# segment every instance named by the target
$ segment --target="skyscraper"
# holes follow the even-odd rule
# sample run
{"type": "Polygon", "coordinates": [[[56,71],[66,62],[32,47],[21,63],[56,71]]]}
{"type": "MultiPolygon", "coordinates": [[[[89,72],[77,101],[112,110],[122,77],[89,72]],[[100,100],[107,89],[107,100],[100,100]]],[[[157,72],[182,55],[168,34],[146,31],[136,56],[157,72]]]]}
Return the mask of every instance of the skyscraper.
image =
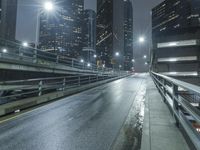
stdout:
{"type": "Polygon", "coordinates": [[[152,26],[153,52],[152,57],[153,55],[152,68],[154,71],[177,75],[197,75],[199,71],[199,57],[200,39],[199,41],[200,33],[200,0],[166,0],[160,4],[152,9],[152,26]]]}
{"type": "Polygon", "coordinates": [[[1,37],[5,39],[11,40],[15,40],[16,26],[17,10],[17,0],[0,0],[0,37],[1,37]]]}
{"type": "Polygon", "coordinates": [[[133,9],[132,2],[129,0],[124,0],[124,59],[125,57],[124,64],[124,69],[127,70],[131,70],[131,69],[133,66],[132,62],[133,56],[133,9]]]}
{"type": "Polygon", "coordinates": [[[76,58],[80,57],[83,45],[82,39],[83,37],[82,32],[83,18],[83,10],[84,0],[66,0],[62,1],[60,0],[56,0],[55,2],[57,6],[57,9],[55,14],[54,15],[42,13],[40,20],[40,35],[39,40],[40,44],[40,48],[47,51],[53,51],[62,53],[70,57],[76,58]]]}
{"type": "Polygon", "coordinates": [[[124,13],[124,1],[122,0],[97,0],[97,51],[99,58],[98,63],[99,61],[99,65],[104,64],[108,67],[113,67],[123,66],[124,64],[124,13]],[[115,53],[119,52],[119,56],[116,56],[115,53]]]}
{"type": "Polygon", "coordinates": [[[84,23],[83,27],[84,25],[83,32],[83,42],[84,46],[83,49],[83,53],[82,51],[85,61],[92,63],[97,63],[95,62],[96,58],[94,58],[94,56],[96,53],[96,15],[95,11],[90,9],[86,9],[85,11],[84,9],[84,23]]]}

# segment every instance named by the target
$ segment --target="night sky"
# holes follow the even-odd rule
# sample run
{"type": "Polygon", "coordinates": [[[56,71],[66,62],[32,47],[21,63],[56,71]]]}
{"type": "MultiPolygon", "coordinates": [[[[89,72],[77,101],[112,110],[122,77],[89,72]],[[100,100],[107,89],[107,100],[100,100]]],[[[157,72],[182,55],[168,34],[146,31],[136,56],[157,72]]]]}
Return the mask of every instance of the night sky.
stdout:
{"type": "MultiPolygon", "coordinates": [[[[144,61],[142,58],[144,54],[148,55],[150,46],[151,46],[151,8],[152,8],[159,3],[163,1],[164,0],[133,0],[134,18],[134,56],[136,60],[135,66],[135,70],[138,71],[143,71],[147,69],[148,67],[144,65],[144,61]],[[142,45],[137,42],[138,41],[138,37],[142,35],[146,37],[146,43],[142,45]]],[[[41,2],[41,0],[19,0],[17,26],[16,38],[21,41],[35,42],[35,34],[36,18],[37,10],[35,6],[38,2],[41,2]]],[[[85,8],[90,8],[96,10],[96,0],[85,0],[85,8]]]]}

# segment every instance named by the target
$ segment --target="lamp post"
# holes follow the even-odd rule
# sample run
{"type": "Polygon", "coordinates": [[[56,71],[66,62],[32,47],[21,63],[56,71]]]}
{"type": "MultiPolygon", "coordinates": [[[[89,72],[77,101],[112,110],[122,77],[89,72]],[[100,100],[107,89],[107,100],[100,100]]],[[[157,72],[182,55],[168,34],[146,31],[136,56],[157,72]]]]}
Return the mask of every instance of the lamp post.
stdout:
{"type": "MultiPolygon", "coordinates": [[[[40,20],[41,12],[43,11],[39,10],[38,9],[37,17],[36,30],[35,45],[36,50],[39,42],[39,36],[40,24],[40,20]]],[[[44,9],[41,9],[47,12],[50,12],[54,10],[54,4],[50,1],[48,1],[44,3],[42,8],[44,9]]]]}

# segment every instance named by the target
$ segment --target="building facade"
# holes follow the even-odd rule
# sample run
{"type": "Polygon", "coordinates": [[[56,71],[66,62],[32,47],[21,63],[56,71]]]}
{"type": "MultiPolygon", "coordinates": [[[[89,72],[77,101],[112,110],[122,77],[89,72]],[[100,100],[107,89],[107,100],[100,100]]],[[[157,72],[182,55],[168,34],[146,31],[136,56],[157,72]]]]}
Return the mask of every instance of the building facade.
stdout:
{"type": "Polygon", "coordinates": [[[124,0],[124,69],[127,70],[131,70],[133,66],[132,60],[133,58],[133,6],[131,1],[129,0],[124,0]]]}
{"type": "Polygon", "coordinates": [[[99,66],[104,65],[107,67],[114,67],[123,66],[124,64],[124,13],[124,0],[97,0],[97,49],[97,53],[99,57],[98,60],[98,64],[99,66]],[[116,51],[120,54],[119,56],[115,56],[116,51]]]}
{"type": "Polygon", "coordinates": [[[199,54],[200,42],[200,0],[166,0],[160,4],[152,9],[152,37],[153,41],[152,60],[152,69],[157,72],[165,73],[171,75],[187,75],[191,76],[191,75],[195,76],[199,74],[199,60],[200,52],[199,54]]]}
{"type": "Polygon", "coordinates": [[[86,9],[85,11],[84,9],[84,17],[83,34],[83,43],[84,45],[82,53],[85,61],[92,63],[96,63],[96,58],[94,57],[96,54],[96,13],[95,11],[90,9],[86,9]]]}
{"type": "Polygon", "coordinates": [[[63,53],[63,55],[74,58],[79,58],[81,55],[81,53],[83,45],[83,35],[82,30],[83,22],[83,18],[84,0],[55,0],[56,6],[57,7],[56,14],[48,14],[42,13],[40,19],[40,31],[39,38],[40,48],[46,51],[53,51],[57,53],[63,53]]]}
{"type": "Polygon", "coordinates": [[[17,0],[0,0],[0,37],[8,40],[15,40],[16,31],[16,27],[17,11],[17,0]]]}

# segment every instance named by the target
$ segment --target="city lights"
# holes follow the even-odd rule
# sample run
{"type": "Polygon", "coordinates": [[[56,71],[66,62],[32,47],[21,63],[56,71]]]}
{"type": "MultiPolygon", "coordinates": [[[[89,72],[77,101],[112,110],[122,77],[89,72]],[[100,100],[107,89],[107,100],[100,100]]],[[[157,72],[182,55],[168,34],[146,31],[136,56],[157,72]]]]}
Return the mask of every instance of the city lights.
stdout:
{"type": "Polygon", "coordinates": [[[79,61],[82,63],[84,63],[84,60],[82,59],[79,61]]]}

